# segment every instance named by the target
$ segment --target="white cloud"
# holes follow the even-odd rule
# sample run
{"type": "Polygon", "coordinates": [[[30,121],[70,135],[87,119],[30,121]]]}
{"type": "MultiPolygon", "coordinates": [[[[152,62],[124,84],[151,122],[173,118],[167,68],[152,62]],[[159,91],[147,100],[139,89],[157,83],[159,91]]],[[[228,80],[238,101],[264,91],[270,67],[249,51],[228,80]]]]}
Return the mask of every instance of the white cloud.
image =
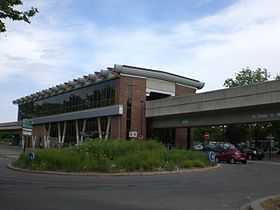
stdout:
{"type": "Polygon", "coordinates": [[[278,40],[280,33],[280,14],[278,10],[280,3],[279,1],[257,1],[248,0],[246,1],[240,1],[228,8],[212,16],[209,16],[193,22],[182,22],[172,26],[168,25],[152,26],[147,25],[145,28],[136,28],[122,29],[114,28],[108,29],[96,28],[96,26],[87,25],[81,36],[91,41],[93,45],[92,61],[88,62],[88,66],[98,66],[101,64],[106,65],[116,63],[122,63],[157,68],[161,68],[188,76],[191,76],[206,82],[206,89],[213,89],[222,87],[224,80],[233,75],[233,73],[247,66],[252,68],[265,67],[274,74],[276,74],[280,63],[277,57],[279,55],[280,43],[278,40]]]}
{"type": "MultiPolygon", "coordinates": [[[[99,69],[116,63],[142,66],[165,70],[195,78],[206,82],[205,90],[221,88],[224,81],[226,79],[242,68],[248,66],[252,68],[265,67],[274,75],[279,72],[280,36],[280,15],[279,11],[280,2],[276,0],[265,1],[261,0],[242,0],[223,10],[213,15],[192,21],[182,21],[172,25],[166,25],[162,23],[156,25],[147,23],[146,26],[124,27],[104,27],[88,21],[80,21],[80,17],[68,22],[56,14],[57,10],[67,13],[67,6],[63,5],[56,10],[53,3],[45,5],[41,0],[41,12],[37,19],[35,18],[31,25],[16,25],[17,29],[12,25],[11,31],[6,36],[0,35],[0,80],[14,76],[26,78],[28,77],[35,87],[46,87],[99,69]],[[54,13],[48,13],[51,9],[54,13]]],[[[27,95],[23,91],[22,95],[27,95]]],[[[67,0],[68,4],[72,2],[67,0]]]]}

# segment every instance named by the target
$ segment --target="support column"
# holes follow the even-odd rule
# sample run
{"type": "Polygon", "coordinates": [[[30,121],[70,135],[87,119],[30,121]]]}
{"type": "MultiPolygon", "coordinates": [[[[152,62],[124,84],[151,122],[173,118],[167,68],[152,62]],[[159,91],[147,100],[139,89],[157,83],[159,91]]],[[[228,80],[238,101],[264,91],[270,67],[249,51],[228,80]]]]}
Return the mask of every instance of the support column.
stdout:
{"type": "Polygon", "coordinates": [[[61,126],[59,121],[58,123],[58,143],[59,149],[61,146],[61,126]]]}
{"type": "Polygon", "coordinates": [[[76,133],[76,145],[79,145],[80,144],[79,139],[79,129],[78,120],[75,121],[76,133]]]}
{"type": "Polygon", "coordinates": [[[189,148],[188,137],[189,139],[188,129],[190,128],[176,128],[175,139],[175,143],[177,148],[181,149],[185,149],[189,148]]]}
{"type": "Polygon", "coordinates": [[[66,131],[67,125],[67,121],[64,121],[63,132],[61,141],[62,145],[62,147],[65,141],[66,131]]]}
{"type": "Polygon", "coordinates": [[[47,148],[47,129],[45,123],[44,126],[44,130],[43,134],[44,132],[43,140],[44,148],[47,148]]]}
{"type": "MultiPolygon", "coordinates": [[[[87,121],[85,118],[83,121],[82,133],[84,134],[86,130],[86,125],[87,121]]],[[[82,144],[84,140],[84,136],[81,136],[81,142],[82,144]]]]}
{"type": "Polygon", "coordinates": [[[118,116],[114,116],[116,117],[111,118],[111,122],[110,137],[113,139],[118,139],[125,138],[121,136],[121,120],[120,118],[122,117],[118,116]]]}
{"type": "Polygon", "coordinates": [[[98,127],[99,139],[102,139],[102,133],[101,122],[100,118],[97,118],[98,127]]]}
{"type": "Polygon", "coordinates": [[[25,137],[26,136],[22,135],[22,148],[25,152],[25,137]]]}
{"type": "Polygon", "coordinates": [[[107,120],[107,124],[106,131],[105,140],[108,140],[110,130],[111,122],[111,117],[108,117],[107,120]]]}
{"type": "Polygon", "coordinates": [[[193,139],[192,130],[191,128],[187,128],[187,149],[191,149],[193,143],[192,140],[193,139]]]}
{"type": "Polygon", "coordinates": [[[32,149],[35,150],[36,142],[36,136],[31,136],[32,142],[32,149]]]}
{"type": "Polygon", "coordinates": [[[51,127],[51,123],[49,123],[48,131],[47,138],[47,148],[50,148],[50,137],[51,127]]]}
{"type": "Polygon", "coordinates": [[[46,137],[44,134],[43,139],[43,147],[46,149],[47,148],[46,137]]]}

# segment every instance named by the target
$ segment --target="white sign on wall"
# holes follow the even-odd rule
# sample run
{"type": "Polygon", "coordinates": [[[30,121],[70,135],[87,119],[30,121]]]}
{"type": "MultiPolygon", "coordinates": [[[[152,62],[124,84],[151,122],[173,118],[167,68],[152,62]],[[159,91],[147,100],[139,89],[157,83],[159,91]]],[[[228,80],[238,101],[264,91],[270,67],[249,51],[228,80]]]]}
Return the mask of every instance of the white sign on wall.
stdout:
{"type": "Polygon", "coordinates": [[[23,131],[22,135],[28,136],[32,136],[32,130],[30,129],[23,129],[23,131]]]}
{"type": "Polygon", "coordinates": [[[138,136],[138,132],[136,131],[129,131],[129,138],[137,138],[138,136]]]}

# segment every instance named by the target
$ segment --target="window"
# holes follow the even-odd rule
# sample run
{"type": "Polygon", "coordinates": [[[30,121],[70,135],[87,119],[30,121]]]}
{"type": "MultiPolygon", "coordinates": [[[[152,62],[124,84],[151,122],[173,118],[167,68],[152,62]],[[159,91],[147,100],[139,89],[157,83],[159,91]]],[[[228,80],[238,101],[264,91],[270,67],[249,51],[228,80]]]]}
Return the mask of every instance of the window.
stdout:
{"type": "Polygon", "coordinates": [[[19,105],[19,119],[37,117],[50,115],[69,112],[82,110],[86,109],[112,105],[115,104],[115,98],[116,80],[109,80],[111,81],[106,81],[99,84],[86,87],[82,88],[66,93],[60,95],[54,96],[38,101],[32,103],[28,103],[19,105]]]}

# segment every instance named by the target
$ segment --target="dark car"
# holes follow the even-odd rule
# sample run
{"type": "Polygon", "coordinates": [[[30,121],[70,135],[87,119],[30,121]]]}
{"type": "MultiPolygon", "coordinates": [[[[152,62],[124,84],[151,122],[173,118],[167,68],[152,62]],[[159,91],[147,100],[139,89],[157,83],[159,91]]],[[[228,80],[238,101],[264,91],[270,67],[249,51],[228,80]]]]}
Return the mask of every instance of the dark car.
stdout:
{"type": "Polygon", "coordinates": [[[264,158],[264,154],[263,150],[252,147],[250,147],[238,145],[237,148],[242,152],[246,154],[248,158],[248,160],[262,160],[264,158]]]}
{"type": "Polygon", "coordinates": [[[264,157],[264,152],[262,150],[254,148],[246,148],[241,150],[242,152],[247,154],[249,160],[262,160],[264,157]]]}
{"type": "Polygon", "coordinates": [[[203,152],[207,152],[207,153],[212,151],[213,152],[218,153],[223,151],[224,149],[218,145],[210,144],[207,145],[206,144],[202,150],[203,152]]]}
{"type": "Polygon", "coordinates": [[[229,148],[231,149],[224,150],[220,152],[216,153],[216,162],[224,161],[230,163],[234,164],[232,163],[240,162],[244,164],[248,163],[247,162],[247,156],[246,154],[239,151],[238,149],[234,148],[229,148]]]}

